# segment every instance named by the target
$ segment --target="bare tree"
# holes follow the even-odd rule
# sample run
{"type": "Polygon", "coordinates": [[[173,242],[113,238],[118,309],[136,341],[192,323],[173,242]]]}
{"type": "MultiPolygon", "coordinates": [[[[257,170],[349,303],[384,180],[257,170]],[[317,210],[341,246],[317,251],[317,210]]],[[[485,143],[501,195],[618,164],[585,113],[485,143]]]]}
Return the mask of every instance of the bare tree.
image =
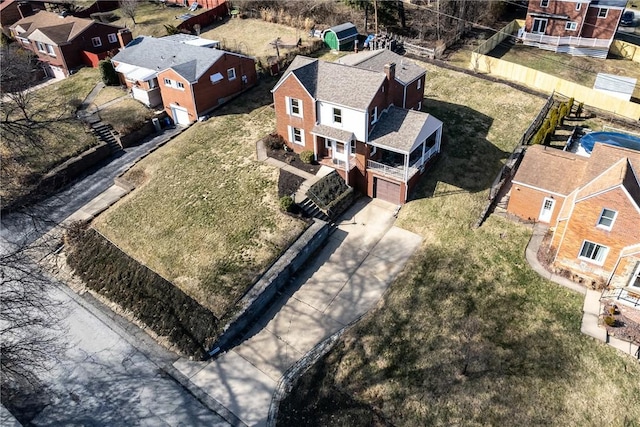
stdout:
{"type": "Polygon", "coordinates": [[[136,24],[135,18],[137,11],[139,0],[120,0],[119,2],[120,8],[124,15],[132,20],[134,28],[136,24]]]}

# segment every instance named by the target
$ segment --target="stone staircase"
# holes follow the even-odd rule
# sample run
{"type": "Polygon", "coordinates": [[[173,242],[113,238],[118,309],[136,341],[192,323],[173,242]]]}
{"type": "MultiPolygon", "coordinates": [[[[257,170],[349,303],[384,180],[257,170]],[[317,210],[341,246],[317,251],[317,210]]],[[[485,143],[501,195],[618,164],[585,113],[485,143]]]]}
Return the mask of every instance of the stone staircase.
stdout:
{"type": "Polygon", "coordinates": [[[334,224],[330,217],[325,214],[311,199],[305,198],[302,202],[298,203],[301,209],[310,217],[316,218],[327,222],[330,224],[334,224]]]}
{"type": "Polygon", "coordinates": [[[100,141],[107,143],[110,149],[112,154],[115,154],[123,150],[123,149],[116,137],[114,133],[113,127],[109,124],[100,121],[92,124],[91,125],[93,133],[97,136],[100,141]]]}

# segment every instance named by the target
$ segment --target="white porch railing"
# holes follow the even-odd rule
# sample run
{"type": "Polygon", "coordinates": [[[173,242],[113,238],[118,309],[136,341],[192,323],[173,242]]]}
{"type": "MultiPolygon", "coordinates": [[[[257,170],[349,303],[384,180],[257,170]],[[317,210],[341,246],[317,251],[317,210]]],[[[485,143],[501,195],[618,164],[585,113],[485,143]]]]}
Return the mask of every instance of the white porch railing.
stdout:
{"type": "Polygon", "coordinates": [[[392,177],[403,182],[405,182],[415,175],[426,162],[438,153],[438,146],[436,145],[425,152],[424,156],[416,160],[414,163],[407,167],[402,167],[392,166],[371,160],[367,160],[367,168],[383,175],[384,176],[392,177]]]}
{"type": "Polygon", "coordinates": [[[608,48],[613,40],[607,39],[588,38],[580,37],[575,37],[571,36],[567,37],[553,36],[524,32],[522,38],[524,42],[536,43],[557,46],[566,45],[575,47],[590,48],[608,48]]]}

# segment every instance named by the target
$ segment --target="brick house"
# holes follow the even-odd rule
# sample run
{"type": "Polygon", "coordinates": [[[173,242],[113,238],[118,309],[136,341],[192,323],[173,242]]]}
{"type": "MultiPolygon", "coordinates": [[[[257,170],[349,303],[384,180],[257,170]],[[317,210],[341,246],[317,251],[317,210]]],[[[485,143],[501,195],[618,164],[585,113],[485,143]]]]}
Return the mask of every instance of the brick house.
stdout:
{"type": "Polygon", "coordinates": [[[553,233],[550,245],[556,250],[554,262],[556,267],[570,271],[579,278],[598,284],[606,284],[614,288],[635,290],[640,295],[640,185],[640,152],[633,150],[596,142],[590,158],[538,145],[529,148],[513,180],[507,211],[524,219],[549,223],[553,233]]]}
{"type": "MultiPolygon", "coordinates": [[[[298,55],[272,90],[276,115],[277,132],[283,136],[289,148],[298,153],[304,150],[312,151],[318,162],[336,169],[345,182],[368,196],[380,198],[398,204],[406,203],[410,193],[430,162],[440,152],[442,122],[429,114],[396,106],[397,100],[413,98],[403,94],[406,87],[396,81],[397,63],[391,62],[369,69],[368,65],[361,67],[323,61],[298,55]]],[[[424,69],[420,76],[413,80],[412,87],[419,91],[421,100],[424,89],[424,69]]],[[[416,106],[421,102],[407,101],[416,106]]]]}
{"type": "Polygon", "coordinates": [[[178,124],[189,124],[256,84],[257,78],[254,59],[246,56],[221,50],[189,44],[185,40],[179,41],[175,38],[156,38],[141,35],[111,59],[120,76],[121,82],[132,90],[133,97],[149,106],[162,105],[169,116],[178,124]]]}
{"type": "Polygon", "coordinates": [[[32,15],[21,19],[9,27],[13,36],[23,48],[30,50],[36,54],[41,62],[45,65],[45,72],[50,76],[60,78],[66,77],[72,72],[85,65],[96,67],[100,60],[117,51],[123,44],[131,40],[131,34],[128,29],[109,24],[101,23],[86,19],[69,16],[63,16],[55,13],[44,11],[40,11],[32,15]]]}
{"type": "Polygon", "coordinates": [[[519,35],[525,45],[535,46],[544,49],[579,56],[589,56],[606,58],[626,4],[626,0],[529,0],[524,31],[519,35]]]}

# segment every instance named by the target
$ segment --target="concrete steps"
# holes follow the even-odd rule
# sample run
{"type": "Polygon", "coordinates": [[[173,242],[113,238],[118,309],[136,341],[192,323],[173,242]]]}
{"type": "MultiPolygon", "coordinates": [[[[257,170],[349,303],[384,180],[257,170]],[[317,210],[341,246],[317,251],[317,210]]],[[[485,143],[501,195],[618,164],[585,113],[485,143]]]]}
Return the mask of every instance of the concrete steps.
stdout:
{"type": "Polygon", "coordinates": [[[92,130],[94,134],[98,137],[98,139],[108,144],[108,145],[113,155],[123,150],[119,142],[116,138],[114,134],[113,127],[109,124],[102,122],[98,122],[93,124],[92,125],[92,130]]]}
{"type": "Polygon", "coordinates": [[[313,201],[306,197],[299,205],[302,210],[310,217],[316,218],[325,221],[329,223],[334,223],[313,201]]]}

